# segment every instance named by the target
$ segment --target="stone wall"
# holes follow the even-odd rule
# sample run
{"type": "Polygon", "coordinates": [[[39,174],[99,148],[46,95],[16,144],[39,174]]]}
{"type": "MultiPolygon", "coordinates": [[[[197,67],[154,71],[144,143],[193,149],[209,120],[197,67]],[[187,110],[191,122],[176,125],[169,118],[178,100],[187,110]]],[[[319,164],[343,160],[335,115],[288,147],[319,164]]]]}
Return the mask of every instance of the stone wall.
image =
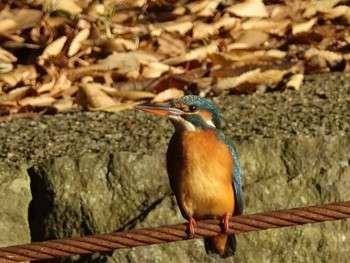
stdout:
{"type": "MultiPolygon", "coordinates": [[[[183,221],[169,187],[165,167],[165,150],[172,128],[167,121],[140,113],[129,111],[119,114],[85,113],[75,113],[0,123],[0,138],[2,142],[0,170],[0,245],[4,246],[41,240],[179,223],[183,221]]],[[[332,202],[350,200],[350,135],[348,131],[350,95],[350,88],[344,78],[350,80],[350,76],[339,75],[337,86],[342,91],[337,102],[326,80],[317,82],[326,85],[321,87],[310,85],[316,81],[312,78],[305,83],[304,90],[279,95],[275,93],[242,97],[224,97],[219,103],[224,121],[224,131],[229,137],[234,138],[240,155],[243,172],[245,214],[332,202]],[[304,106],[309,105],[309,110],[293,114],[293,106],[284,116],[283,111],[275,114],[276,106],[288,102],[291,97],[296,106],[298,98],[304,106]],[[330,109],[315,110],[319,106],[315,101],[317,91],[333,99],[329,103],[343,103],[330,109]],[[234,105],[243,111],[242,118],[236,121],[229,121],[238,117],[234,105]],[[271,121],[260,122],[266,116],[270,116],[271,121]],[[248,134],[249,124],[253,132],[248,134]],[[260,110],[264,104],[265,112],[260,110]],[[323,118],[324,122],[317,122],[323,118]]],[[[350,255],[350,220],[338,221],[237,235],[238,248],[236,256],[221,262],[348,262],[350,255]]],[[[186,241],[117,251],[101,255],[97,254],[67,259],[58,261],[95,262],[141,262],[174,262],[215,262],[207,257],[201,240],[186,241]]]]}

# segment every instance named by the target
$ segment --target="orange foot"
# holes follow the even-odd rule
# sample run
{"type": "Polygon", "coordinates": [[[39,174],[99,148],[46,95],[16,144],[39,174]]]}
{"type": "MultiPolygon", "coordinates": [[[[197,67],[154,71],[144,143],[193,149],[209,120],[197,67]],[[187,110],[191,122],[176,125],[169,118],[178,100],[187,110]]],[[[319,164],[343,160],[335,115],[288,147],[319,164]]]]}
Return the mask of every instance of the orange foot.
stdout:
{"type": "Polygon", "coordinates": [[[229,228],[229,223],[231,216],[231,214],[225,214],[222,219],[222,226],[223,230],[225,233],[228,232],[229,228]]]}
{"type": "Polygon", "coordinates": [[[190,237],[194,237],[195,236],[195,232],[196,222],[193,218],[190,218],[188,224],[188,229],[190,236],[190,237]]]}

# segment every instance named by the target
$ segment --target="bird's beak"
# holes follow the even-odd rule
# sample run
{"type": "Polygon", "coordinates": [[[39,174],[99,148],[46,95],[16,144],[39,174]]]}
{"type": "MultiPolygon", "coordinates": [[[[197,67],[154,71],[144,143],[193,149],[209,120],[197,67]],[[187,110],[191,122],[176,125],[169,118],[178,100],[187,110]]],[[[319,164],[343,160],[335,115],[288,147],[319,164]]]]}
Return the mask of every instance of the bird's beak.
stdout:
{"type": "Polygon", "coordinates": [[[133,108],[140,110],[154,114],[158,115],[169,116],[180,115],[184,113],[183,111],[174,107],[170,106],[170,104],[140,104],[138,105],[137,105],[133,108]]]}

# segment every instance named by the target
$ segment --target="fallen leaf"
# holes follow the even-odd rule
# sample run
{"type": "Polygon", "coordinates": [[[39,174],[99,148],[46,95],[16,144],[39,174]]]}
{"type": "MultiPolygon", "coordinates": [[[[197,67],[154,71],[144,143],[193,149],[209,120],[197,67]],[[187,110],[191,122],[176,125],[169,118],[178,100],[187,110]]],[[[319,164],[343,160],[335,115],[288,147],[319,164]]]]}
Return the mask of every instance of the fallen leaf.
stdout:
{"type": "Polygon", "coordinates": [[[222,16],[224,17],[220,17],[217,21],[216,20],[213,24],[214,29],[218,31],[219,30],[229,30],[234,28],[238,25],[239,25],[240,20],[237,18],[226,16],[222,16]]]}
{"type": "Polygon", "coordinates": [[[84,28],[86,29],[83,29],[79,32],[77,34],[73,39],[69,47],[68,52],[68,56],[71,57],[76,54],[78,53],[82,46],[84,41],[88,38],[90,34],[90,30],[88,28],[84,28]]]}
{"type": "Polygon", "coordinates": [[[228,12],[237,16],[242,17],[267,17],[268,13],[266,8],[262,0],[246,0],[241,3],[235,4],[227,8],[227,12],[228,12]]]}
{"type": "Polygon", "coordinates": [[[114,112],[118,112],[129,109],[133,109],[133,107],[143,102],[138,101],[136,102],[125,102],[115,105],[108,106],[104,106],[99,108],[89,108],[89,110],[94,111],[114,112]]]}
{"type": "Polygon", "coordinates": [[[118,73],[119,73],[131,78],[135,78],[139,76],[140,68],[140,64],[134,52],[126,52],[124,53],[113,53],[106,58],[98,61],[98,65],[99,69],[106,70],[111,70],[116,69],[118,73]]]}
{"type": "Polygon", "coordinates": [[[12,63],[17,61],[17,57],[16,57],[10,52],[0,47],[0,62],[7,63],[12,63]]]}
{"type": "Polygon", "coordinates": [[[55,85],[56,80],[57,79],[53,78],[48,82],[44,83],[39,87],[37,89],[38,94],[39,94],[51,91],[52,90],[54,85],[55,85]]]}
{"type": "Polygon", "coordinates": [[[174,34],[166,32],[163,32],[157,39],[157,40],[159,46],[157,50],[157,53],[159,53],[167,57],[176,56],[184,54],[186,51],[186,47],[185,43],[174,34]]]}
{"type": "Polygon", "coordinates": [[[218,6],[222,1],[223,0],[203,0],[201,1],[195,1],[191,2],[186,6],[190,11],[193,14],[195,14],[202,17],[206,17],[213,16],[218,6]]]}
{"type": "Polygon", "coordinates": [[[12,90],[6,94],[1,95],[0,98],[0,104],[2,104],[8,102],[12,102],[16,103],[16,102],[24,97],[31,89],[30,87],[20,87],[12,90]]]}
{"type": "Polygon", "coordinates": [[[291,23],[291,20],[289,19],[276,20],[268,19],[255,18],[251,18],[247,20],[243,22],[242,21],[241,28],[244,30],[253,30],[262,31],[267,33],[274,34],[280,36],[285,36],[287,30],[291,23]]]}
{"type": "Polygon", "coordinates": [[[152,103],[159,103],[167,101],[174,99],[179,98],[185,95],[185,92],[182,90],[180,90],[175,88],[171,88],[163,91],[158,94],[157,95],[152,101],[152,103]]]}
{"type": "Polygon", "coordinates": [[[13,87],[17,85],[22,79],[22,75],[17,73],[15,70],[11,71],[6,73],[0,74],[0,85],[2,81],[5,85],[9,87],[13,87]]]}
{"type": "Polygon", "coordinates": [[[103,42],[103,47],[106,51],[111,52],[123,52],[137,50],[137,43],[134,43],[136,42],[131,40],[120,38],[115,38],[113,39],[108,39],[103,42]]]}
{"type": "Polygon", "coordinates": [[[65,112],[71,110],[73,107],[74,109],[74,104],[72,98],[63,98],[65,99],[60,99],[55,102],[52,106],[57,109],[58,112],[65,112]]]}
{"type": "Polygon", "coordinates": [[[55,82],[55,83],[49,93],[50,95],[51,96],[56,98],[61,96],[62,94],[65,90],[70,88],[72,84],[70,80],[68,79],[66,74],[61,74],[57,79],[55,82]]]}
{"type": "Polygon", "coordinates": [[[309,48],[304,54],[304,58],[309,62],[313,69],[317,68],[320,69],[331,68],[335,67],[342,62],[344,58],[343,57],[340,53],[326,50],[321,50],[314,48],[309,48]]]}
{"type": "Polygon", "coordinates": [[[125,91],[114,89],[116,88],[106,86],[104,85],[98,85],[98,87],[108,95],[112,97],[116,97],[124,99],[132,100],[136,100],[153,98],[157,95],[155,93],[146,91],[128,90],[123,90],[125,91]]]}
{"type": "Polygon", "coordinates": [[[8,11],[4,18],[3,19],[0,15],[0,24],[1,22],[0,33],[3,34],[11,34],[17,31],[18,30],[23,30],[29,28],[31,28],[40,22],[41,18],[42,20],[43,13],[41,10],[29,9],[25,8],[27,9],[21,9],[15,10],[17,11],[13,13],[8,11]]]}
{"type": "MultiPolygon", "coordinates": [[[[69,0],[55,0],[56,7],[54,9],[63,10],[73,15],[79,14],[83,11],[82,7],[77,4],[79,1],[69,0]]],[[[80,1],[82,3],[85,1],[80,1]]]]}
{"type": "Polygon", "coordinates": [[[228,50],[237,49],[242,49],[255,48],[263,45],[268,39],[268,34],[264,32],[252,30],[248,30],[244,32],[243,32],[241,36],[235,41],[231,44],[228,45],[228,50]]]}
{"type": "Polygon", "coordinates": [[[317,22],[318,18],[313,18],[306,22],[295,24],[292,25],[292,34],[295,35],[302,32],[306,32],[312,29],[312,28],[315,24],[317,22]]]}
{"type": "Polygon", "coordinates": [[[205,59],[208,55],[217,51],[218,49],[218,43],[214,41],[212,43],[207,46],[202,47],[195,49],[193,49],[187,53],[179,56],[163,60],[162,62],[169,65],[174,65],[193,60],[201,60],[205,59]]]}
{"type": "Polygon", "coordinates": [[[18,101],[18,103],[20,106],[24,106],[41,107],[47,107],[52,106],[52,105],[56,100],[56,99],[45,94],[43,95],[28,97],[24,98],[18,101]]]}
{"type": "Polygon", "coordinates": [[[170,66],[166,64],[159,62],[151,62],[149,63],[144,63],[142,71],[141,76],[145,78],[156,78],[160,77],[163,73],[167,72],[170,70],[170,66]]]}
{"type": "Polygon", "coordinates": [[[101,109],[117,105],[116,101],[109,96],[100,89],[100,84],[96,83],[86,83],[84,82],[80,84],[81,100],[79,101],[82,106],[90,110],[95,109],[101,109]]]}
{"type": "Polygon", "coordinates": [[[314,16],[318,13],[316,12],[326,12],[331,9],[341,1],[339,0],[324,0],[322,1],[313,1],[307,5],[305,11],[304,9],[303,15],[304,17],[309,18],[314,16]]]}
{"type": "Polygon", "coordinates": [[[192,29],[193,25],[194,24],[190,21],[185,21],[181,22],[177,21],[172,21],[174,22],[168,22],[150,25],[149,28],[150,26],[151,35],[154,36],[158,36],[163,32],[165,31],[171,33],[177,33],[181,36],[185,35],[186,33],[192,29]]]}
{"type": "Polygon", "coordinates": [[[295,74],[290,77],[285,86],[287,88],[285,89],[290,89],[299,90],[303,82],[304,75],[302,74],[295,74]]]}
{"type": "Polygon", "coordinates": [[[9,63],[1,63],[0,61],[0,74],[7,73],[13,70],[13,64],[9,63]]]}
{"type": "Polygon", "coordinates": [[[45,48],[42,54],[39,58],[39,60],[43,61],[48,59],[49,58],[57,56],[62,50],[67,40],[67,38],[66,36],[62,36],[51,43],[45,48]]]}
{"type": "Polygon", "coordinates": [[[261,71],[258,67],[257,69],[249,71],[240,75],[241,76],[236,77],[222,78],[218,79],[216,84],[215,87],[222,90],[229,89],[233,88],[243,83],[248,81],[254,76],[260,73],[261,71]]]}
{"type": "Polygon", "coordinates": [[[216,30],[215,29],[212,25],[206,23],[200,22],[198,22],[194,24],[192,31],[192,37],[197,40],[206,38],[214,34],[216,30]]]}

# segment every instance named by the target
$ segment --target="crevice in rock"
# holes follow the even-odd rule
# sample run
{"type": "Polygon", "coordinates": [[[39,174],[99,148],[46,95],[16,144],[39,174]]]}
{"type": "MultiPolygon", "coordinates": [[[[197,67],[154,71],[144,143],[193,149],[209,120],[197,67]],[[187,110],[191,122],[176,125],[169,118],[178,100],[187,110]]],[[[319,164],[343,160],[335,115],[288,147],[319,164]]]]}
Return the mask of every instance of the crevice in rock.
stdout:
{"type": "Polygon", "coordinates": [[[45,219],[50,212],[52,211],[53,207],[53,199],[52,197],[53,193],[50,193],[48,190],[47,184],[41,175],[39,170],[34,167],[30,167],[27,171],[30,178],[30,186],[32,197],[28,210],[28,221],[30,229],[31,237],[31,241],[40,241],[49,239],[46,232],[45,219]]]}

